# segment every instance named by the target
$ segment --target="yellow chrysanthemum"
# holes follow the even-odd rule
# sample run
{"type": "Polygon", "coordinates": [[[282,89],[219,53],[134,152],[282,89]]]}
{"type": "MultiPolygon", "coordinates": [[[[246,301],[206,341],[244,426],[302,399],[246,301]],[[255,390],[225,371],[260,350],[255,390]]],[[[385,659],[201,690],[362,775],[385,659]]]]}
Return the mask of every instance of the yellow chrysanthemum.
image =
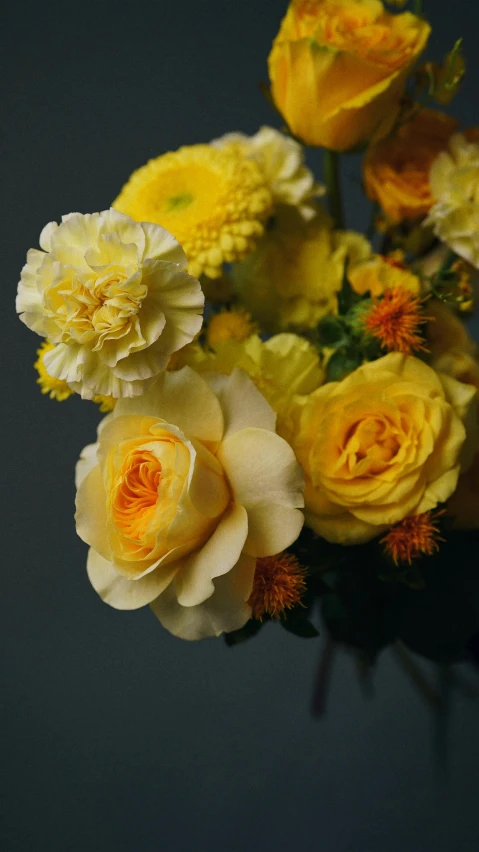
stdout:
{"type": "Polygon", "coordinates": [[[34,362],[34,367],[38,373],[37,383],[40,385],[42,394],[48,394],[50,398],[59,401],[63,401],[70,397],[74,392],[65,380],[58,379],[50,375],[45,368],[44,360],[44,356],[55,348],[53,344],[46,339],[37,351],[38,359],[34,362]]]}
{"type": "Polygon", "coordinates": [[[272,211],[272,197],[261,169],[255,162],[246,158],[233,145],[223,149],[203,144],[183,147],[177,151],[164,154],[134,172],[113,204],[116,209],[139,221],[147,221],[160,224],[171,232],[182,246],[188,258],[190,273],[198,278],[202,273],[214,279],[221,274],[223,263],[236,261],[246,256],[254,247],[257,240],[263,233],[263,223],[272,211]]]}
{"type": "Polygon", "coordinates": [[[234,310],[225,310],[213,315],[208,325],[206,333],[207,341],[210,347],[215,348],[218,343],[232,339],[242,343],[257,330],[257,326],[252,320],[250,315],[243,309],[239,308],[234,310]]]}

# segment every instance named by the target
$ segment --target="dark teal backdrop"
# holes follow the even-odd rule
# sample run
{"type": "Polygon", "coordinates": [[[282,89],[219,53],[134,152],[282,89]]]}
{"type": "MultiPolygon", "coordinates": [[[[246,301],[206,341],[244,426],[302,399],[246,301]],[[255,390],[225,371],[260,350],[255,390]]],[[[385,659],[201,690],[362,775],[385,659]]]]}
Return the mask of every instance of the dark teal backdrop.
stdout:
{"type": "MultiPolygon", "coordinates": [[[[45,222],[70,212],[106,209],[131,171],[155,154],[238,130],[250,133],[276,119],[258,91],[266,76],[266,56],[286,5],[282,0],[114,2],[79,0],[73,4],[12,2],[3,14],[0,80],[2,89],[2,333],[1,387],[4,434],[1,457],[2,544],[0,614],[3,655],[1,684],[2,794],[1,848],[6,852],[246,852],[254,849],[317,852],[476,852],[479,847],[478,793],[479,775],[478,707],[459,697],[455,700],[450,738],[450,781],[434,783],[429,711],[388,652],[380,658],[375,675],[375,697],[362,697],[352,661],[344,653],[337,658],[326,717],[314,721],[309,713],[312,685],[323,640],[300,640],[271,625],[252,643],[229,650],[221,640],[190,645],[167,635],[148,609],[123,615],[102,604],[89,585],[85,570],[86,547],[75,535],[73,520],[73,467],[80,449],[95,438],[97,408],[76,398],[59,405],[40,395],[31,366],[39,340],[14,317],[14,297],[20,268],[45,222]]],[[[429,53],[439,57],[463,34],[470,71],[454,109],[465,125],[479,124],[479,9],[476,0],[424,0],[434,26],[429,53]]],[[[351,176],[357,163],[351,158],[343,168],[350,192],[349,225],[362,227],[369,213],[351,176]]]]}

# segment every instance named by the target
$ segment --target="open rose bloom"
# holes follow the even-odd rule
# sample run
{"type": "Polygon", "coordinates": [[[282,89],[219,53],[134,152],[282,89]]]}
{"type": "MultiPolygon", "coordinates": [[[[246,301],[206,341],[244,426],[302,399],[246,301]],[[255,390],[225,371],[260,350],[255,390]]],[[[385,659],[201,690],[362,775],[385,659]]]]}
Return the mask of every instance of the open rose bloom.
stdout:
{"type": "Polygon", "coordinates": [[[148,604],[169,631],[185,639],[196,639],[238,629],[250,618],[249,602],[257,558],[277,554],[296,540],[303,523],[302,472],[289,445],[275,433],[275,414],[244,372],[237,370],[230,376],[211,374],[206,380],[188,368],[163,375],[152,389],[137,399],[122,400],[99,427],[98,444],[85,450],[77,468],[77,532],[90,545],[88,572],[92,585],[106,602],[117,609],[135,609],[148,604]]]}

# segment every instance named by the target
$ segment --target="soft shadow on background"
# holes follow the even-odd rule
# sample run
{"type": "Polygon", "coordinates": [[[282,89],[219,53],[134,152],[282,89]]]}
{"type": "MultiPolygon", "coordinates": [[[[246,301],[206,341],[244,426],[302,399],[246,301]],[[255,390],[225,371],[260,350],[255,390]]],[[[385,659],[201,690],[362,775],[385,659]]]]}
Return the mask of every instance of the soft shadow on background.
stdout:
{"type": "MultiPolygon", "coordinates": [[[[238,130],[253,133],[263,123],[278,123],[257,85],[266,78],[266,56],[287,4],[279,0],[116,3],[98,2],[11,4],[4,20],[0,56],[3,103],[2,341],[3,424],[1,498],[3,525],[0,619],[2,635],[1,718],[3,760],[0,847],[6,852],[182,852],[186,850],[241,852],[248,849],[346,852],[478,852],[479,707],[456,694],[450,736],[450,779],[434,780],[430,713],[388,652],[377,664],[374,699],[362,697],[352,661],[343,653],[336,662],[326,717],[315,721],[309,714],[312,686],[323,640],[301,640],[270,624],[253,642],[229,650],[220,639],[190,645],[167,634],[148,609],[121,614],[103,605],[89,585],[85,569],[86,547],[75,535],[73,520],[73,467],[81,447],[93,440],[99,418],[95,405],[73,398],[60,405],[39,394],[32,365],[39,339],[14,317],[14,294],[27,248],[36,246],[42,225],[71,211],[90,212],[107,208],[132,170],[162,152],[238,130]]],[[[479,10],[476,0],[424,0],[434,27],[428,54],[440,58],[462,34],[470,72],[453,108],[465,126],[479,124],[477,39],[479,10]]],[[[362,228],[370,213],[356,185],[348,180],[356,165],[352,158],[343,169],[355,201],[348,211],[348,225],[362,228]]]]}

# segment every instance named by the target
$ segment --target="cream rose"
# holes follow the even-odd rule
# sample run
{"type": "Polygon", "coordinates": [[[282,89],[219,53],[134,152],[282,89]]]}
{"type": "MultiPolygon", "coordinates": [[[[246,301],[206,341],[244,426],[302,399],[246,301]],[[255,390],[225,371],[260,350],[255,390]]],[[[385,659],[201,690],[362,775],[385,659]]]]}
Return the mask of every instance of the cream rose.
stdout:
{"type": "Polygon", "coordinates": [[[97,444],[85,450],[77,467],[77,532],[90,546],[87,567],[90,581],[105,602],[118,609],[136,609],[149,603],[160,621],[172,633],[186,639],[197,639],[239,629],[252,613],[247,602],[251,593],[256,558],[276,554],[290,545],[298,536],[303,523],[303,475],[290,446],[275,433],[275,414],[243,370],[236,370],[229,376],[212,374],[205,380],[187,366],[178,372],[164,374],[141,398],[121,400],[100,426],[97,444]]]}
{"type": "Polygon", "coordinates": [[[477,448],[477,414],[475,389],[437,372],[414,357],[392,353],[380,359],[362,366],[341,382],[328,383],[313,393],[299,412],[297,430],[293,438],[293,446],[306,474],[305,503],[306,522],[319,534],[332,542],[354,544],[368,541],[405,517],[428,511],[447,500],[455,490],[460,472],[468,467],[477,448]]]}
{"type": "Polygon", "coordinates": [[[140,394],[167,365],[170,355],[192,340],[201,328],[204,297],[198,281],[188,274],[185,254],[174,237],[158,225],[137,222],[112,209],[103,212],[83,215],[76,213],[64,216],[60,225],[54,222],[47,225],[39,236],[42,250],[30,249],[18,288],[16,308],[26,326],[53,342],[54,348],[45,355],[44,364],[49,376],[65,381],[86,399],[98,394],[120,397],[140,394]]]}

